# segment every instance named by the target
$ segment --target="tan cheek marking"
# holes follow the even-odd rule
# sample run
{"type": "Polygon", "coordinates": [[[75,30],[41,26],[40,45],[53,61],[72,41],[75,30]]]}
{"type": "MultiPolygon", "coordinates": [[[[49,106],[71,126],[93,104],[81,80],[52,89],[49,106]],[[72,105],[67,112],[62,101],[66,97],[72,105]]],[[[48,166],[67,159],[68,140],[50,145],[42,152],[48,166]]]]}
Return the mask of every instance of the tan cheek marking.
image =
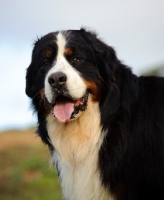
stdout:
{"type": "Polygon", "coordinates": [[[48,58],[50,58],[52,54],[53,53],[49,50],[48,49],[45,53],[45,56],[48,58]]]}
{"type": "Polygon", "coordinates": [[[44,89],[41,89],[40,94],[41,99],[44,99],[45,95],[44,89]]]}
{"type": "Polygon", "coordinates": [[[39,93],[40,95],[41,100],[40,101],[40,109],[42,110],[43,114],[47,115],[47,114],[51,113],[51,111],[52,109],[45,96],[45,92],[44,89],[41,89],[39,93]]]}
{"type": "Polygon", "coordinates": [[[69,56],[73,54],[73,50],[70,48],[66,48],[65,53],[66,56],[69,56]]]}
{"type": "Polygon", "coordinates": [[[92,99],[94,102],[98,102],[100,98],[100,90],[98,86],[95,82],[84,81],[89,91],[92,95],[92,99]]]}

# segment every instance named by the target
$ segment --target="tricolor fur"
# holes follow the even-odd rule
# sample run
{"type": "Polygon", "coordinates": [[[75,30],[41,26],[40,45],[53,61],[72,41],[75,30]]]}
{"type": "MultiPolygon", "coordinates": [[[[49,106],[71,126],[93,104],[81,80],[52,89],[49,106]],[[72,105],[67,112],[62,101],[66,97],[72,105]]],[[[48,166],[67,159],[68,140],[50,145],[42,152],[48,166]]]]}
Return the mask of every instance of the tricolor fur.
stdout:
{"type": "Polygon", "coordinates": [[[119,61],[113,48],[107,45],[98,38],[95,33],[83,29],[79,30],[72,30],[49,33],[36,42],[33,50],[31,63],[27,70],[26,81],[26,93],[32,100],[32,105],[38,117],[38,128],[37,132],[41,138],[49,147],[52,154],[52,160],[58,171],[64,198],[67,200],[139,200],[164,199],[164,86],[164,79],[155,77],[138,77],[132,73],[130,69],[119,61]]]}

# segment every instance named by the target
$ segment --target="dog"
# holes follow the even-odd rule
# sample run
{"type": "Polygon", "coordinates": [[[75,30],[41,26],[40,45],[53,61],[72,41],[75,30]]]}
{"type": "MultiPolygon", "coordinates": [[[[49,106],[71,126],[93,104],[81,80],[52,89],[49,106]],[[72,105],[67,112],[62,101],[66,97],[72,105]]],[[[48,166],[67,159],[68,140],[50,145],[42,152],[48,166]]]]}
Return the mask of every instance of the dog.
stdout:
{"type": "Polygon", "coordinates": [[[42,37],[35,42],[33,50],[31,63],[27,69],[26,78],[26,93],[31,99],[32,107],[37,115],[38,121],[37,133],[41,138],[44,143],[48,145],[52,156],[52,160],[57,169],[64,199],[69,200],[139,200],[164,199],[164,78],[151,76],[147,77],[143,76],[139,77],[133,74],[130,68],[122,63],[117,57],[115,50],[106,44],[99,38],[95,32],[83,28],[79,30],[70,30],[54,32],[48,34],[42,37]]]}

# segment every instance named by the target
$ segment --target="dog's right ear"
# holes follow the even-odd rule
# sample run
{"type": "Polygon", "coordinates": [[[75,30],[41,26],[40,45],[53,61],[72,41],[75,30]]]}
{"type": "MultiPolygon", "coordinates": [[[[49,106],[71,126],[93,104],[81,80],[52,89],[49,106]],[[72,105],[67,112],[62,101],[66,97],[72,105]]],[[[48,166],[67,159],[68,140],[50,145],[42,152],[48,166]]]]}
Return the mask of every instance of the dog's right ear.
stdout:
{"type": "Polygon", "coordinates": [[[27,68],[26,77],[26,87],[25,91],[27,95],[28,96],[32,98],[33,97],[34,97],[37,91],[34,85],[34,70],[32,64],[29,64],[31,65],[27,68]]]}
{"type": "Polygon", "coordinates": [[[34,44],[34,47],[32,53],[32,58],[31,63],[27,69],[26,74],[26,87],[25,91],[28,97],[29,96],[31,98],[35,96],[37,93],[37,89],[34,83],[35,81],[34,70],[36,62],[35,64],[35,55],[37,51],[38,46],[40,42],[41,38],[37,38],[37,39],[34,44]]]}

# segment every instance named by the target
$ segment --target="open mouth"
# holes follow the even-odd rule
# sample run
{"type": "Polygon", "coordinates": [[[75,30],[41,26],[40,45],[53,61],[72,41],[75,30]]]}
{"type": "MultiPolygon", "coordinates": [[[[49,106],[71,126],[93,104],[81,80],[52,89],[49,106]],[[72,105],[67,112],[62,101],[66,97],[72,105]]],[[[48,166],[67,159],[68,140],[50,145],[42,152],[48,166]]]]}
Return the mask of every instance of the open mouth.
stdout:
{"type": "Polygon", "coordinates": [[[74,100],[69,97],[62,95],[57,96],[56,101],[55,99],[55,104],[51,105],[53,106],[53,111],[54,117],[55,117],[61,122],[67,122],[71,119],[76,118],[80,110],[81,111],[85,111],[87,109],[88,93],[87,91],[86,94],[82,97],[80,99],[74,100]]]}

